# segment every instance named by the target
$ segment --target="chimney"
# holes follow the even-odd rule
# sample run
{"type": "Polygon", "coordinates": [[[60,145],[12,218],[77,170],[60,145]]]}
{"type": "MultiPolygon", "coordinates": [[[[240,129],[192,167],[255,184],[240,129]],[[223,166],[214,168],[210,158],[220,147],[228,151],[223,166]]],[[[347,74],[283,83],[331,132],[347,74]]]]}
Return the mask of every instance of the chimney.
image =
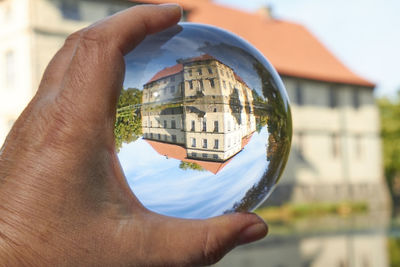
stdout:
{"type": "Polygon", "coordinates": [[[271,5],[267,5],[267,6],[260,7],[257,11],[257,14],[264,18],[268,20],[270,20],[274,19],[273,13],[273,9],[271,5]]]}

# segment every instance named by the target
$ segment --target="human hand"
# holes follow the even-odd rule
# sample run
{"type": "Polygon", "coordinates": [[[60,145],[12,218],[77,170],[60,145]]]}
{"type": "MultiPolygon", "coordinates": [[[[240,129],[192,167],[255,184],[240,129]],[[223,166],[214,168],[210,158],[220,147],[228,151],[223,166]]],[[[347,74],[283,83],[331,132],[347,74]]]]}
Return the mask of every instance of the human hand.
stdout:
{"type": "Polygon", "coordinates": [[[0,152],[0,265],[9,266],[171,266],[194,266],[214,263],[235,246],[260,239],[268,233],[264,222],[252,213],[240,213],[225,215],[205,220],[188,220],[168,217],[153,213],[145,208],[133,194],[126,181],[116,154],[113,134],[117,99],[124,80],[124,55],[134,48],[147,34],[158,32],[178,22],[180,15],[180,7],[173,5],[151,6],[152,5],[134,7],[72,34],[52,60],[45,72],[37,93],[16,122],[0,152]]]}

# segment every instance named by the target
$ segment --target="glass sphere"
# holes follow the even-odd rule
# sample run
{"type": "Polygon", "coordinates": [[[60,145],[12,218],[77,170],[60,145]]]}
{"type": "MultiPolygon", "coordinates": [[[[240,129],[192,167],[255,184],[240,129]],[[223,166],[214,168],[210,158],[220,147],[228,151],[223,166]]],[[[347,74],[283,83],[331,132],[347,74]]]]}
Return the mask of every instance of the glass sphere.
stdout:
{"type": "Polygon", "coordinates": [[[292,130],[290,109],[287,95],[281,80],[271,64],[250,44],[232,33],[212,26],[189,23],[181,23],[162,32],[149,36],[125,57],[126,71],[124,85],[118,102],[115,135],[118,155],[127,180],[132,190],[145,207],[160,214],[185,218],[206,218],[236,211],[252,211],[269,196],[283,171],[290,149],[292,130]]]}

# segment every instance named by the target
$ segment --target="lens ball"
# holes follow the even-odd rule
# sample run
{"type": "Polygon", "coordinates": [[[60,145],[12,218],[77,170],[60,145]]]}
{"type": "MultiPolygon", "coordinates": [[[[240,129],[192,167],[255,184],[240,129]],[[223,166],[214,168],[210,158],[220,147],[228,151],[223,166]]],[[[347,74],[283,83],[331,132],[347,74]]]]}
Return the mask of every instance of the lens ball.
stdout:
{"type": "Polygon", "coordinates": [[[130,53],[125,56],[126,70],[124,85],[118,102],[115,129],[116,150],[128,183],[133,192],[146,208],[161,214],[184,218],[206,218],[236,211],[251,211],[261,204],[270,194],[281,176],[289,154],[292,132],[291,114],[287,94],[278,74],[264,56],[251,45],[236,35],[212,26],[189,23],[181,23],[162,32],[149,36],[130,53]]]}

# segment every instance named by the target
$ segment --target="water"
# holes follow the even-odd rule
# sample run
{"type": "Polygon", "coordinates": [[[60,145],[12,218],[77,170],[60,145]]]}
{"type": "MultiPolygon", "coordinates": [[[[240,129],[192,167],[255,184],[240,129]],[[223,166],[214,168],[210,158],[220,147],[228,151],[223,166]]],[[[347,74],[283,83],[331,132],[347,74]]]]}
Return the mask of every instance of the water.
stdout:
{"type": "Polygon", "coordinates": [[[270,233],[265,239],[255,243],[237,248],[225,257],[222,261],[215,265],[220,267],[225,266],[233,267],[237,266],[254,267],[262,266],[273,267],[373,267],[395,267],[400,266],[400,224],[395,221],[391,222],[387,217],[381,214],[365,214],[346,217],[335,216],[320,218],[307,218],[290,223],[274,224],[270,225],[270,233]]]}

